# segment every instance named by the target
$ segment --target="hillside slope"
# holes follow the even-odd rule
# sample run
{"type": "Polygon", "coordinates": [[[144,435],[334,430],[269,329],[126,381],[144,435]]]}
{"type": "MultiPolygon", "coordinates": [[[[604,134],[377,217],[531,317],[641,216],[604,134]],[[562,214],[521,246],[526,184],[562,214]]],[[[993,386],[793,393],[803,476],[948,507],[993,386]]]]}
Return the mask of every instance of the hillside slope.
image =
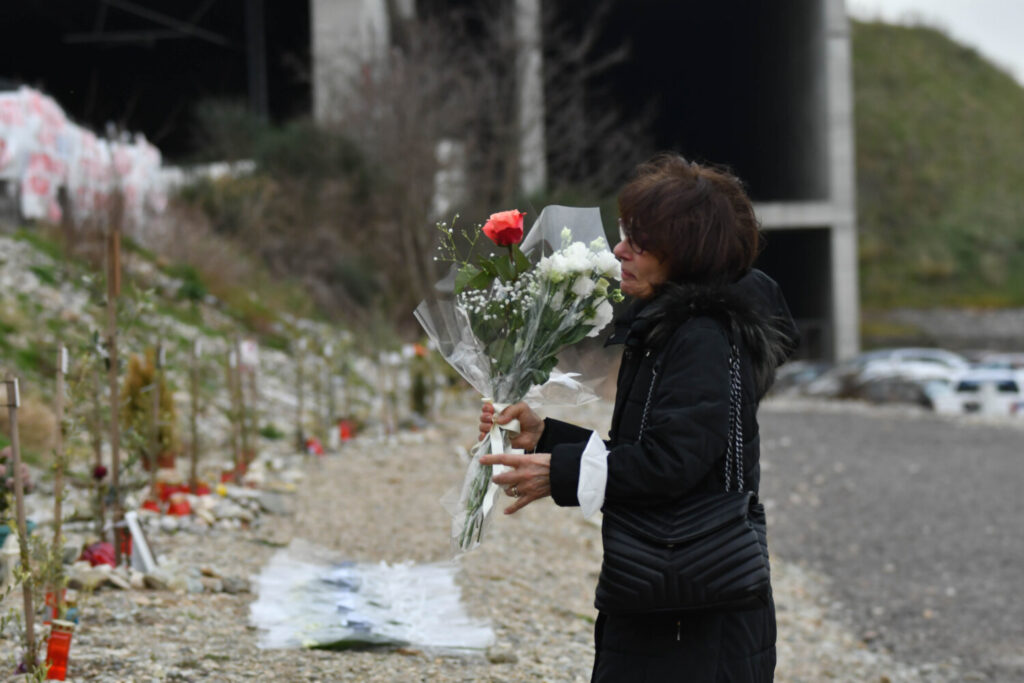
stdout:
{"type": "MultiPolygon", "coordinates": [[[[186,441],[190,406],[189,381],[191,350],[200,342],[198,427],[206,458],[217,464],[232,457],[232,424],[238,420],[228,383],[229,354],[236,339],[245,338],[259,342],[257,379],[251,379],[246,388],[255,426],[265,438],[278,439],[295,433],[300,393],[305,396],[302,418],[305,433],[325,440],[329,429],[324,404],[328,392],[324,378],[343,379],[347,387],[345,405],[358,422],[378,417],[372,411],[375,393],[369,390],[378,373],[372,362],[356,348],[351,334],[340,327],[292,315],[289,311],[268,308],[265,301],[250,301],[251,315],[239,308],[244,298],[232,303],[211,295],[194,269],[165,263],[138,246],[127,246],[122,255],[123,270],[118,325],[122,388],[131,356],[141,356],[159,344],[165,352],[163,371],[173,392],[177,418],[174,430],[186,441]],[[296,379],[298,357],[287,350],[299,348],[306,386],[296,379]],[[334,354],[329,359],[322,349],[333,344],[334,354]]],[[[88,427],[106,402],[104,280],[87,262],[69,258],[42,231],[33,229],[0,236],[0,375],[20,378],[23,405],[18,418],[24,457],[36,465],[49,459],[56,423],[52,411],[58,346],[67,345],[70,358],[67,396],[69,448],[75,451],[71,460],[87,460],[88,427]]],[[[122,449],[139,451],[147,435],[131,434],[131,427],[122,424],[122,449]]],[[[10,442],[6,411],[0,418],[0,448],[10,442]]]]}
{"type": "Polygon", "coordinates": [[[975,52],[931,28],[852,22],[862,303],[868,311],[903,306],[972,306],[995,307],[1024,305],[1024,101],[1024,88],[975,52]]]}

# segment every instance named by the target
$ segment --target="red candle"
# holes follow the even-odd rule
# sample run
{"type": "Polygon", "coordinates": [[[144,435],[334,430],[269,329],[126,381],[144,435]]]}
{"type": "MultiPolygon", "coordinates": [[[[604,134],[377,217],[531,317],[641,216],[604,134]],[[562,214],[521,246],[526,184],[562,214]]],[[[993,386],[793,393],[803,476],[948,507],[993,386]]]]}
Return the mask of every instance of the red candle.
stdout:
{"type": "Polygon", "coordinates": [[[49,665],[47,680],[66,680],[68,657],[74,624],[63,620],[53,620],[51,627],[51,631],[48,642],[47,655],[47,661],[49,665]]]}
{"type": "MultiPolygon", "coordinates": [[[[45,607],[44,616],[45,614],[44,625],[49,623],[58,616],[57,611],[58,606],[56,593],[52,591],[48,591],[45,595],[45,607]]],[[[61,591],[61,601],[66,602],[66,589],[62,588],[61,591]]]]}

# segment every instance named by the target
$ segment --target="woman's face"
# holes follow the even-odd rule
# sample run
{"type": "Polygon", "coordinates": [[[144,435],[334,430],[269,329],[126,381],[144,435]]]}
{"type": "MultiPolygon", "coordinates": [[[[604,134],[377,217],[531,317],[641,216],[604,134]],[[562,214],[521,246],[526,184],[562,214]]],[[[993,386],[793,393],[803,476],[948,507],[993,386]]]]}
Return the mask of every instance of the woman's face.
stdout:
{"type": "Polygon", "coordinates": [[[660,260],[652,253],[636,246],[634,242],[620,229],[620,241],[612,251],[621,264],[621,289],[623,293],[641,299],[647,298],[653,295],[657,286],[665,282],[668,278],[668,264],[660,260]]]}

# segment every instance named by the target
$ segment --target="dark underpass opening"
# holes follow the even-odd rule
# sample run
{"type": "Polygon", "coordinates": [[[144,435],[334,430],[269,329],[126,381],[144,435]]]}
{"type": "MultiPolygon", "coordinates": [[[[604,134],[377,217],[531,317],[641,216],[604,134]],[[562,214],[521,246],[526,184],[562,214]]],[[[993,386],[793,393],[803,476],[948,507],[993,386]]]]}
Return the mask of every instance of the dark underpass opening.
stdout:
{"type": "Polygon", "coordinates": [[[673,150],[697,161],[727,165],[747,183],[754,201],[822,200],[828,197],[827,150],[827,113],[824,106],[825,41],[821,3],[790,0],[752,3],[739,0],[674,3],[652,0],[609,3],[600,29],[587,24],[587,17],[595,16],[593,0],[563,0],[557,4],[555,26],[576,26],[575,37],[596,36],[583,63],[591,65],[622,48],[629,56],[605,69],[597,69],[585,82],[590,112],[614,111],[623,121],[644,121],[648,139],[637,141],[653,150],[673,150]]]}
{"type": "Polygon", "coordinates": [[[832,296],[831,279],[832,262],[829,229],[778,229],[764,233],[765,248],[756,266],[773,277],[783,289],[792,314],[800,329],[802,338],[797,354],[798,358],[831,358],[834,344],[831,321],[832,296]]]}

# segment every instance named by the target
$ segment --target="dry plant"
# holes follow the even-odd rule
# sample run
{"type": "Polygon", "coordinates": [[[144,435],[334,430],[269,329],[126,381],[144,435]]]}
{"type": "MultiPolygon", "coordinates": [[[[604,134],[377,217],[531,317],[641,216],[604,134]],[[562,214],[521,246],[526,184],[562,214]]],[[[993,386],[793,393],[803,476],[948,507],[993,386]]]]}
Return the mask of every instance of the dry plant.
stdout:
{"type": "Polygon", "coordinates": [[[631,58],[631,44],[624,42],[609,48],[597,46],[613,8],[612,0],[602,0],[591,4],[587,21],[583,23],[560,21],[558,3],[543,3],[545,42],[549,49],[545,57],[546,132],[548,137],[548,158],[549,174],[557,190],[559,185],[580,185],[598,197],[613,193],[636,164],[650,156],[653,150],[648,131],[653,117],[653,111],[627,122],[614,108],[594,106],[594,102],[603,95],[594,84],[614,68],[631,58]]]}
{"type": "MultiPolygon", "coordinates": [[[[57,424],[56,417],[48,405],[41,400],[34,392],[30,393],[26,392],[22,397],[22,403],[18,413],[18,427],[22,454],[39,455],[49,454],[54,447],[57,424]]],[[[7,411],[0,411],[0,433],[10,434],[10,426],[7,411]]]]}
{"type": "MultiPolygon", "coordinates": [[[[300,280],[321,310],[363,328],[382,318],[410,334],[415,328],[411,311],[440,275],[434,260],[437,234],[430,224],[461,214],[463,223],[473,224],[495,210],[517,204],[536,212],[545,197],[521,197],[516,92],[517,45],[513,3],[485,3],[406,21],[392,11],[391,43],[375,63],[368,63],[354,53],[338,61],[364,65],[365,69],[338,68],[334,83],[318,84],[330,96],[328,122],[295,121],[278,128],[241,121],[238,106],[206,107],[200,115],[210,118],[207,143],[244,145],[246,136],[219,136],[225,127],[252,132],[249,154],[258,168],[252,175],[209,182],[197,190],[188,190],[185,205],[211,216],[210,233],[198,235],[196,243],[227,236],[261,258],[275,275],[300,280]],[[441,158],[452,148],[460,180],[448,208],[437,207],[438,179],[452,161],[441,158]]],[[[648,149],[638,123],[626,126],[613,114],[588,107],[599,76],[629,56],[629,45],[621,45],[596,59],[600,21],[572,27],[556,25],[556,13],[546,13],[545,91],[547,98],[547,156],[552,178],[548,196],[571,196],[582,202],[599,204],[648,149]]],[[[165,243],[170,260],[174,250],[189,249],[188,260],[204,273],[217,272],[194,261],[217,258],[215,249],[191,248],[191,235],[205,229],[185,208],[165,243]]],[[[594,10],[600,15],[611,4],[605,0],[594,10]]],[[[232,148],[222,153],[238,159],[243,154],[232,148]]]]}

